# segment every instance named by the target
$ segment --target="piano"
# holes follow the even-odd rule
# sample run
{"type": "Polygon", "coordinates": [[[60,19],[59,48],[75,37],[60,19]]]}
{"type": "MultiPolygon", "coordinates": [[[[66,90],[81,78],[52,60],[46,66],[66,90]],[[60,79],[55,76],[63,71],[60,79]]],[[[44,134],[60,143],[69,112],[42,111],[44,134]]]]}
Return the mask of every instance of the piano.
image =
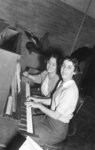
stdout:
{"type": "Polygon", "coordinates": [[[23,140],[22,145],[20,142],[20,148],[15,150],[24,150],[23,145],[23,144],[26,145],[27,141],[33,144],[33,145],[37,144],[37,150],[38,148],[42,150],[42,148],[36,143],[31,139],[30,139],[29,135],[33,135],[33,127],[32,112],[31,108],[24,105],[24,102],[29,95],[30,97],[30,87],[28,83],[25,83],[21,82],[21,74],[20,59],[20,55],[12,53],[13,52],[6,51],[2,49],[0,49],[0,149],[6,149],[10,142],[12,142],[17,135],[19,135],[20,139],[23,139],[22,142],[23,140]]]}

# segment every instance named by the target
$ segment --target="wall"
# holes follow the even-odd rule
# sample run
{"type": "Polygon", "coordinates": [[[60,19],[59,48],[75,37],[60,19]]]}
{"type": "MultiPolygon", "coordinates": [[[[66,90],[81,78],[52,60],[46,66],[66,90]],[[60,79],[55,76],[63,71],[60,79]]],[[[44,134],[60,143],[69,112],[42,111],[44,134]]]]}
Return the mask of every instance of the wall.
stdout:
{"type": "Polygon", "coordinates": [[[95,19],[95,0],[60,0],[67,4],[75,8],[76,9],[81,11],[84,12],[88,9],[87,14],[93,18],[95,19]],[[89,6],[89,10],[88,8],[89,6]]]}
{"type": "MultiPolygon", "coordinates": [[[[74,41],[80,26],[81,22],[83,18],[83,14],[70,6],[66,4],[61,1],[57,0],[15,0],[0,0],[0,18],[5,20],[11,25],[18,27],[18,26],[22,28],[23,29],[28,29],[29,31],[33,31],[39,38],[43,36],[45,32],[49,31],[50,33],[49,39],[51,44],[58,47],[61,47],[66,54],[70,54],[74,41]]],[[[95,24],[95,20],[91,19],[90,17],[86,17],[82,31],[76,44],[76,45],[75,49],[82,46],[86,46],[86,45],[91,47],[94,43],[95,35],[95,27],[94,29],[95,24]]]]}
{"type": "Polygon", "coordinates": [[[30,62],[31,58],[30,58],[26,48],[25,49],[25,45],[28,40],[23,31],[26,30],[31,31],[39,37],[39,38],[43,36],[46,32],[50,32],[49,39],[50,45],[61,48],[63,53],[65,53],[65,55],[71,55],[69,54],[78,48],[84,46],[92,47],[95,43],[95,20],[87,16],[84,23],[81,31],[75,45],[74,49],[72,49],[75,40],[84,15],[82,12],[78,11],[69,5],[59,0],[0,0],[0,18],[6,21],[10,26],[14,26],[15,27],[23,32],[22,49],[22,60],[23,68],[30,62]]]}

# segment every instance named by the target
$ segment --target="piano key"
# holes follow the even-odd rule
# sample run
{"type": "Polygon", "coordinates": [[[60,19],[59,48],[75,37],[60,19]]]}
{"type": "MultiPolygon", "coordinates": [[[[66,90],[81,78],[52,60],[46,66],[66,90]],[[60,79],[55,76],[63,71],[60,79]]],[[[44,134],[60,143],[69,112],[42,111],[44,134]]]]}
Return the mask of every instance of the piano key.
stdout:
{"type": "Polygon", "coordinates": [[[21,118],[20,121],[26,121],[26,118],[21,118]]]}

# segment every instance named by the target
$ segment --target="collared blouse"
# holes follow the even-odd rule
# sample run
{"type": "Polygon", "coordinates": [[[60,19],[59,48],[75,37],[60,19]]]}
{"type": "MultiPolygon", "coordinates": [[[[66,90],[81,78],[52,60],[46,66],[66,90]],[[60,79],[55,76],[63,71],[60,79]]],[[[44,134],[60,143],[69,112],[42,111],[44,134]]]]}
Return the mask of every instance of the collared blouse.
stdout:
{"type": "Polygon", "coordinates": [[[46,70],[44,71],[40,74],[35,76],[36,78],[36,83],[41,83],[41,92],[44,96],[48,96],[49,97],[56,87],[59,80],[59,76],[56,74],[50,78],[49,77],[48,73],[46,70]]]}
{"type": "Polygon", "coordinates": [[[62,83],[62,80],[59,84],[57,89],[53,95],[51,107],[51,109],[57,111],[61,114],[59,120],[65,123],[69,123],[69,122],[73,116],[73,113],[76,107],[78,100],[79,94],[77,86],[74,80],[69,80],[71,81],[68,81],[64,83],[62,83]]]}

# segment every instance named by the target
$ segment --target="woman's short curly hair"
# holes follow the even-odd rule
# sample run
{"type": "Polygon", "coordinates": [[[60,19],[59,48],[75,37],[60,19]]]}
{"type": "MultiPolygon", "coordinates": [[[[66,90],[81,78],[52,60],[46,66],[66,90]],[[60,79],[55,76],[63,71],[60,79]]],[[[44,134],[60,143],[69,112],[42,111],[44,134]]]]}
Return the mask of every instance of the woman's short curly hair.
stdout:
{"type": "Polygon", "coordinates": [[[76,74],[78,74],[80,70],[79,67],[79,63],[77,59],[78,58],[73,58],[69,56],[66,56],[62,61],[61,65],[63,62],[63,61],[68,60],[72,62],[75,68],[75,70],[74,70],[76,74]]]}

